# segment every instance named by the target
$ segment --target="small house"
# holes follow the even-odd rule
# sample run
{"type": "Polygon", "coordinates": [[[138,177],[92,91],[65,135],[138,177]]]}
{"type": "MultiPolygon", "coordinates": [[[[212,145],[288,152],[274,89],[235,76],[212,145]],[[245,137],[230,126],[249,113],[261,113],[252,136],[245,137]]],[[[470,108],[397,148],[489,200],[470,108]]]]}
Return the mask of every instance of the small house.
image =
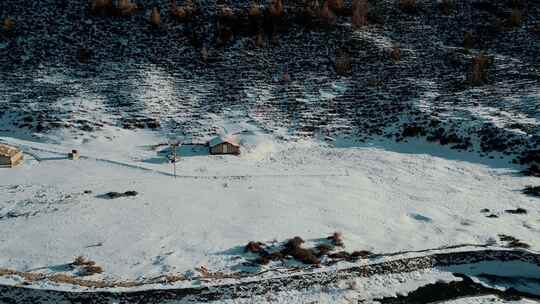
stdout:
{"type": "Polygon", "coordinates": [[[0,167],[7,167],[11,168],[16,166],[19,164],[23,161],[23,153],[18,149],[14,147],[3,144],[0,144],[0,167]]]}
{"type": "Polygon", "coordinates": [[[80,158],[80,154],[78,150],[73,150],[69,153],[68,154],[68,158],[72,160],[79,160],[80,158]]]}
{"type": "Polygon", "coordinates": [[[240,153],[240,145],[236,143],[233,139],[230,139],[222,137],[217,137],[215,138],[214,138],[208,142],[209,150],[210,154],[216,155],[223,154],[230,154],[239,155],[240,153]]]}

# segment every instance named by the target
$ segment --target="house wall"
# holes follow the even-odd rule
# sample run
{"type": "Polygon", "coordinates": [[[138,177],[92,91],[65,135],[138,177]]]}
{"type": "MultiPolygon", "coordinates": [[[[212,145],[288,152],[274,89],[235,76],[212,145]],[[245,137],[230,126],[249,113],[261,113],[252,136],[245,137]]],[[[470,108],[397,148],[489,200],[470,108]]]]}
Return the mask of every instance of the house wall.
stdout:
{"type": "Polygon", "coordinates": [[[222,143],[211,148],[210,151],[211,154],[237,154],[241,151],[239,151],[239,147],[237,147],[228,143],[222,143]]]}
{"type": "Polygon", "coordinates": [[[11,164],[11,159],[9,157],[1,156],[0,157],[0,166],[10,166],[11,164]]]}
{"type": "Polygon", "coordinates": [[[23,154],[19,152],[15,155],[11,157],[4,156],[0,156],[0,166],[5,166],[12,167],[18,165],[23,159],[23,154]]]}

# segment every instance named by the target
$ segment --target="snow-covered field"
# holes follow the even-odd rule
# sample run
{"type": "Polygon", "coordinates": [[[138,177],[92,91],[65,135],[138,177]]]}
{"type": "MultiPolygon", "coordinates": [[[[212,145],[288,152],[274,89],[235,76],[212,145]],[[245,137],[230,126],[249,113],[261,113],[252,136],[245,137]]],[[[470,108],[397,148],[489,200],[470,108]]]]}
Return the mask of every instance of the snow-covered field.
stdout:
{"type": "MultiPolygon", "coordinates": [[[[511,235],[530,245],[532,250],[540,250],[539,199],[523,195],[521,189],[534,182],[532,178],[518,176],[506,159],[490,160],[416,140],[398,144],[382,140],[364,144],[341,140],[328,143],[315,140],[285,141],[254,131],[237,135],[245,147],[241,156],[210,156],[200,150],[192,150],[187,146],[180,149],[182,156],[177,165],[177,179],[172,174],[172,168],[161,151],[167,146],[153,147],[169,140],[158,132],[110,129],[83,140],[67,138],[62,142],[47,140],[33,141],[2,136],[1,141],[20,146],[26,153],[26,163],[15,169],[0,169],[0,267],[44,273],[69,273],[65,266],[77,256],[88,257],[104,268],[104,272],[89,278],[96,279],[136,281],[168,274],[193,276],[201,265],[211,271],[234,272],[246,270],[242,247],[249,241],[284,241],[297,235],[312,243],[337,231],[344,233],[345,250],[368,250],[379,254],[465,244],[488,244],[500,248],[499,234],[511,235]],[[111,191],[124,192],[130,190],[138,191],[135,197],[107,199],[102,195],[111,191]],[[78,148],[84,157],[77,161],[68,160],[65,153],[78,148]],[[528,214],[509,214],[504,210],[525,208],[528,214]]],[[[391,278],[379,279],[360,284],[368,292],[375,292],[369,286],[390,284],[391,278]]],[[[43,281],[34,283],[35,287],[67,288],[43,281]]],[[[201,281],[179,281],[173,287],[199,285],[201,281]]],[[[3,277],[3,283],[16,284],[20,279],[3,277]]],[[[281,267],[277,261],[261,269],[281,267]]]]}

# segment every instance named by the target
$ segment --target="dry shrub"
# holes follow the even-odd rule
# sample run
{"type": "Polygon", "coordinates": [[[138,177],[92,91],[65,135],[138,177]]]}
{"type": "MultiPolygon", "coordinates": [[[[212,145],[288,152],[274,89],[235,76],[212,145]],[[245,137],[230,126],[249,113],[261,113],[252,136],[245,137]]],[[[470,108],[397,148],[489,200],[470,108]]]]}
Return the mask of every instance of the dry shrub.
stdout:
{"type": "Polygon", "coordinates": [[[260,242],[257,242],[251,241],[245,246],[244,251],[244,252],[259,253],[263,251],[262,245],[264,244],[260,242]]]}
{"type": "Polygon", "coordinates": [[[2,23],[2,27],[3,31],[8,32],[13,31],[15,27],[15,22],[12,18],[8,17],[6,19],[5,17],[2,23]]]}
{"type": "Polygon", "coordinates": [[[463,43],[463,47],[466,49],[470,49],[474,48],[474,37],[472,33],[470,32],[465,32],[464,37],[463,43]]]}
{"type": "Polygon", "coordinates": [[[327,238],[327,239],[331,241],[333,245],[342,247],[343,245],[344,247],[343,236],[341,232],[334,232],[332,235],[327,238]]]}
{"type": "Polygon", "coordinates": [[[455,8],[455,4],[453,0],[443,0],[440,4],[440,8],[443,15],[451,15],[453,12],[455,8]]]}
{"type": "Polygon", "coordinates": [[[95,262],[83,256],[79,256],[74,259],[74,260],[71,264],[75,266],[94,266],[95,264],[95,262]]]}
{"type": "Polygon", "coordinates": [[[332,25],[336,23],[336,16],[335,14],[330,8],[328,1],[325,1],[322,8],[320,12],[320,16],[322,23],[328,25],[332,25]]]}
{"type": "Polygon", "coordinates": [[[367,0],[353,0],[352,7],[352,24],[353,28],[357,29],[367,25],[368,17],[368,11],[369,9],[367,0]]]}
{"type": "Polygon", "coordinates": [[[159,27],[161,24],[161,16],[159,7],[154,7],[152,10],[150,17],[150,24],[154,27],[159,27]]]}
{"type": "Polygon", "coordinates": [[[179,7],[177,6],[176,1],[177,0],[171,0],[170,9],[170,13],[172,17],[181,22],[187,21],[191,19],[197,12],[197,8],[195,4],[190,0],[185,1],[183,5],[179,7]]]}
{"type": "Polygon", "coordinates": [[[390,56],[394,62],[398,63],[401,59],[401,50],[399,46],[400,45],[393,46],[390,52],[390,56]]]}
{"type": "Polygon", "coordinates": [[[90,265],[86,265],[88,266],[83,266],[78,273],[81,276],[91,276],[91,275],[103,273],[103,268],[100,266],[90,265]]]}
{"type": "Polygon", "coordinates": [[[302,248],[301,245],[304,241],[299,237],[295,237],[289,240],[285,245],[285,248],[280,252],[284,255],[290,255],[295,259],[305,264],[320,264],[320,261],[313,250],[309,249],[302,248]]]}
{"type": "Polygon", "coordinates": [[[305,17],[307,17],[309,19],[314,19],[320,16],[320,12],[321,10],[320,5],[318,0],[307,0],[304,11],[305,17]]]}
{"type": "Polygon", "coordinates": [[[118,0],[118,9],[121,15],[128,15],[134,13],[136,10],[137,12],[138,6],[134,3],[133,3],[129,0],[118,0]]]}
{"type": "Polygon", "coordinates": [[[74,259],[74,260],[71,264],[71,265],[79,267],[79,271],[78,274],[82,276],[89,276],[94,274],[98,274],[103,272],[103,268],[99,266],[97,266],[95,262],[83,256],[79,256],[74,259]]]}
{"type": "Polygon", "coordinates": [[[78,50],[77,57],[79,62],[84,64],[89,63],[91,56],[91,51],[85,48],[81,48],[78,50]]]}
{"type": "Polygon", "coordinates": [[[472,85],[480,85],[484,84],[487,80],[487,76],[488,70],[490,63],[490,59],[482,53],[472,58],[472,63],[471,74],[469,80],[472,85]]]}
{"type": "Polygon", "coordinates": [[[91,13],[101,15],[113,15],[115,11],[115,8],[112,0],[92,0],[91,5],[91,13]]]}
{"type": "Polygon", "coordinates": [[[334,248],[332,246],[325,244],[319,244],[316,248],[318,251],[318,256],[321,256],[326,255],[331,252],[334,248]]]}
{"type": "Polygon", "coordinates": [[[266,44],[265,42],[264,35],[262,31],[259,31],[255,37],[254,42],[255,47],[260,48],[264,48],[266,44]]]}
{"type": "Polygon", "coordinates": [[[204,46],[201,50],[201,58],[202,62],[206,64],[207,62],[208,64],[209,53],[208,49],[205,47],[204,46]]]}
{"type": "Polygon", "coordinates": [[[217,30],[218,35],[217,42],[219,45],[223,45],[233,40],[234,34],[233,27],[238,23],[238,18],[234,12],[230,7],[226,6],[221,6],[218,13],[217,30]]]}
{"type": "Polygon", "coordinates": [[[513,8],[509,19],[509,23],[511,27],[518,27],[521,25],[522,21],[522,16],[521,11],[517,8],[513,8]]]}
{"type": "Polygon", "coordinates": [[[262,8],[258,3],[254,2],[253,1],[247,13],[249,24],[249,33],[251,34],[255,34],[262,29],[263,24],[264,20],[264,14],[262,8]]]}
{"type": "Polygon", "coordinates": [[[279,46],[280,44],[279,36],[278,34],[274,32],[272,35],[271,40],[272,45],[275,46],[279,46]]]}
{"type": "Polygon", "coordinates": [[[283,0],[272,0],[268,7],[268,13],[270,17],[275,18],[280,18],[284,16],[284,9],[283,0]]]}
{"type": "Polygon", "coordinates": [[[336,14],[338,14],[338,15],[342,13],[344,8],[344,4],[343,0],[328,0],[328,5],[331,10],[336,14]]]}
{"type": "Polygon", "coordinates": [[[351,73],[352,71],[352,61],[350,56],[347,52],[340,49],[336,52],[335,68],[338,75],[346,75],[351,73]]]}
{"type": "Polygon", "coordinates": [[[263,17],[263,12],[261,6],[255,2],[252,2],[249,10],[248,15],[250,18],[254,18],[258,19],[263,17]]]}
{"type": "Polygon", "coordinates": [[[399,0],[399,8],[403,11],[409,13],[415,13],[417,10],[417,4],[416,0],[399,0]]]}

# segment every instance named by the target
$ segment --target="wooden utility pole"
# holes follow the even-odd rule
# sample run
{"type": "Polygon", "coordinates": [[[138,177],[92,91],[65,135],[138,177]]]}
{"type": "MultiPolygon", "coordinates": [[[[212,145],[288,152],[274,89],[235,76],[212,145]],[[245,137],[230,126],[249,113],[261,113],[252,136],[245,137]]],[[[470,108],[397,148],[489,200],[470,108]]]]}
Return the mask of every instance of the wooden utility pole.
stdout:
{"type": "Polygon", "coordinates": [[[177,149],[180,144],[180,142],[178,141],[171,141],[170,144],[171,152],[171,156],[170,154],[169,159],[173,166],[173,173],[175,180],[177,176],[176,164],[177,160],[178,162],[177,149]]]}

